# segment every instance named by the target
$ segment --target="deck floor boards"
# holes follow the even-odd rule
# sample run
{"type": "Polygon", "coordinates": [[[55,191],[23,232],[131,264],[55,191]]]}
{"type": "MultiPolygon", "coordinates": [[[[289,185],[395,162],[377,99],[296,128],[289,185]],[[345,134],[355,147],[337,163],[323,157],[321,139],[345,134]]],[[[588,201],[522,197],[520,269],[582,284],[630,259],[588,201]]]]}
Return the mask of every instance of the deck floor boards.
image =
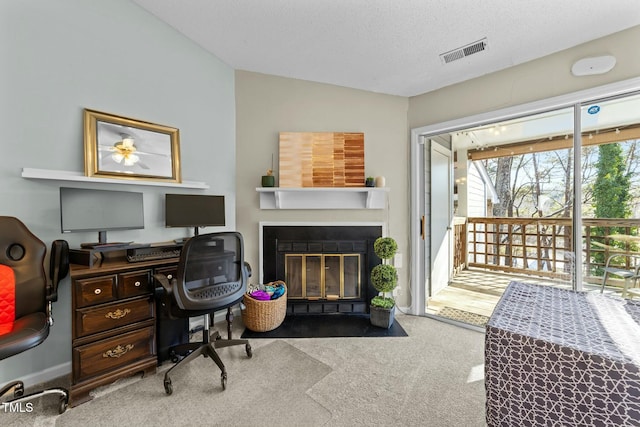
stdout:
{"type": "MultiPolygon", "coordinates": [[[[439,316],[465,322],[470,318],[474,319],[475,326],[484,326],[482,319],[478,320],[478,316],[483,316],[488,320],[505,289],[511,281],[517,281],[568,288],[572,285],[568,282],[532,276],[526,276],[475,269],[467,269],[459,272],[454,276],[448,286],[427,300],[427,314],[439,316]]],[[[599,291],[599,286],[589,284],[585,284],[585,289],[599,291]]]]}

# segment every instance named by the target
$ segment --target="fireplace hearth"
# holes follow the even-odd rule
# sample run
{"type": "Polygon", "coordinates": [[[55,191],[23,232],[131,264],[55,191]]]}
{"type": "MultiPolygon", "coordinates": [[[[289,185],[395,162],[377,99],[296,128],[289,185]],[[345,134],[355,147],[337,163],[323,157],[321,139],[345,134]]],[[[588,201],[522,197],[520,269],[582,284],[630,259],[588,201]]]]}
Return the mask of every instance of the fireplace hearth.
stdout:
{"type": "Polygon", "coordinates": [[[373,243],[382,233],[382,225],[335,225],[263,225],[262,230],[262,276],[265,283],[282,279],[287,285],[288,298],[287,307],[287,314],[369,313],[369,300],[377,293],[369,282],[369,272],[380,261],[373,251],[373,243]]]}

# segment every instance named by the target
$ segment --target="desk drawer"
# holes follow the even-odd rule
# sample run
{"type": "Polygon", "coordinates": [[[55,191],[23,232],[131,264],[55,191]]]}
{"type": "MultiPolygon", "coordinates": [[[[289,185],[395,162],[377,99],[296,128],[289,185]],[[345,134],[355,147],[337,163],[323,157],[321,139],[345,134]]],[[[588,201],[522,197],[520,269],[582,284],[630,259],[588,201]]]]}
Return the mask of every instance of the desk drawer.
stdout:
{"type": "Polygon", "coordinates": [[[116,299],[116,275],[109,275],[99,277],[76,280],[75,283],[76,290],[75,288],[76,307],[84,307],[97,304],[113,301],[116,299]]]}
{"type": "Polygon", "coordinates": [[[75,337],[81,337],[141,321],[153,318],[154,314],[154,304],[152,298],[144,298],[126,302],[110,304],[106,306],[91,308],[80,309],[76,310],[76,317],[75,321],[76,333],[75,337]]]}
{"type": "MultiPolygon", "coordinates": [[[[171,266],[167,267],[163,267],[157,268],[154,270],[154,274],[162,274],[166,276],[170,283],[172,279],[173,279],[177,277],[177,266],[171,266]]],[[[156,287],[162,286],[158,283],[157,282],[156,287]]]]}
{"type": "Polygon", "coordinates": [[[122,367],[126,366],[137,360],[145,358],[154,355],[154,327],[147,327],[142,329],[74,348],[73,351],[73,357],[74,367],[73,371],[74,381],[76,382],[122,367]]]}
{"type": "Polygon", "coordinates": [[[126,298],[139,295],[147,294],[151,292],[151,269],[147,270],[137,271],[132,272],[122,273],[118,275],[119,298],[126,298]]]}

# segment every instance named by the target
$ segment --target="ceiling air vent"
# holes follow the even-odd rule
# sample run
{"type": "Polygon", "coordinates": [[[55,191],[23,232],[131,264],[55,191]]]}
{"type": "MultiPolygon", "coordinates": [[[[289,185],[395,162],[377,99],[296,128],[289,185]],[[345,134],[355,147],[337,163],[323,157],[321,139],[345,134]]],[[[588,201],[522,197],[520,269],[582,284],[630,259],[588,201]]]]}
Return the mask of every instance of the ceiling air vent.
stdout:
{"type": "Polygon", "coordinates": [[[487,40],[488,39],[484,38],[480,40],[459,48],[447,52],[440,55],[441,61],[445,64],[452,62],[456,60],[461,59],[470,55],[484,51],[487,49],[487,40]]]}

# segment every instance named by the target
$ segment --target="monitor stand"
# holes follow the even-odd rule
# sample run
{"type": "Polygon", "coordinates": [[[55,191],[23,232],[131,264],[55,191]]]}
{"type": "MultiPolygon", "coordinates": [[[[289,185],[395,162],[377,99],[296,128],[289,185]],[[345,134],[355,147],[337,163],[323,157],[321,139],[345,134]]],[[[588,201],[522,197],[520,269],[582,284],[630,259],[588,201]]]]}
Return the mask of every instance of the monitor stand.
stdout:
{"type": "MultiPolygon", "coordinates": [[[[174,243],[177,244],[183,244],[191,237],[182,237],[184,238],[180,238],[174,239],[174,243]]],[[[199,235],[199,228],[200,227],[196,226],[194,228],[194,237],[199,235]]]]}
{"type": "Polygon", "coordinates": [[[107,235],[106,231],[99,231],[98,236],[98,242],[85,243],[81,243],[81,248],[86,249],[93,249],[109,247],[120,247],[129,245],[134,242],[115,242],[107,243],[107,235]]]}
{"type": "Polygon", "coordinates": [[[81,245],[80,245],[82,249],[94,249],[114,247],[126,247],[132,244],[133,240],[128,242],[120,242],[98,243],[81,243],[81,245]]]}

